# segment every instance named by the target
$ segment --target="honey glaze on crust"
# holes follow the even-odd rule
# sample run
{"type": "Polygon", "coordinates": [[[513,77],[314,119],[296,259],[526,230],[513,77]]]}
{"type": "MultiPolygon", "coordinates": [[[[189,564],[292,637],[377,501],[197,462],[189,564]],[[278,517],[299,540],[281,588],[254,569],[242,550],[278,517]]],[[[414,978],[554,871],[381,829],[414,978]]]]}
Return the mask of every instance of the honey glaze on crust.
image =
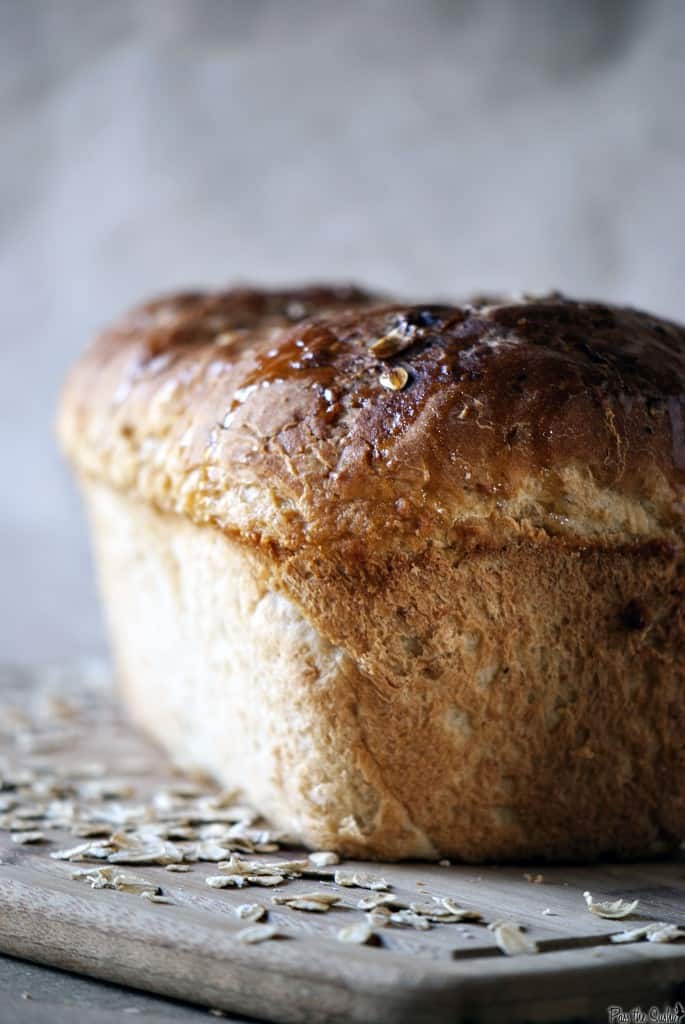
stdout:
{"type": "Polygon", "coordinates": [[[141,307],[99,338],[77,366],[64,390],[59,429],[64,447],[83,471],[197,522],[209,522],[246,539],[287,548],[339,538],[390,547],[401,532],[409,546],[453,542],[455,532],[471,531],[479,543],[502,543],[513,535],[538,531],[582,543],[681,542],[685,475],[683,396],[685,392],[685,330],[638,311],[553,297],[506,302],[476,301],[459,306],[386,303],[355,289],[312,288],[288,292],[245,290],[180,295],[141,307]]]}

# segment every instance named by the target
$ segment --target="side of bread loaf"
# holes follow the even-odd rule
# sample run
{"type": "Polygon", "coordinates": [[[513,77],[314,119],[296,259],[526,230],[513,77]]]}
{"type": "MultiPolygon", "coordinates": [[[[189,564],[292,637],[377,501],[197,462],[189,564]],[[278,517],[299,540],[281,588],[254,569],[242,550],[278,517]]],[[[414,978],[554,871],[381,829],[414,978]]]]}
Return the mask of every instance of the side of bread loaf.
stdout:
{"type": "Polygon", "coordinates": [[[220,533],[155,510],[99,484],[88,483],[87,490],[102,586],[124,697],[134,719],[178,758],[206,769],[230,786],[236,786],[275,823],[311,846],[378,858],[449,856],[467,859],[573,858],[660,852],[680,838],[685,821],[682,642],[683,568],[657,547],[608,553],[521,542],[501,552],[442,553],[417,564],[398,564],[384,579],[305,580],[297,566],[275,567],[220,533]]]}
{"type": "Polygon", "coordinates": [[[97,342],[74,372],[63,397],[59,435],[83,482],[121,687],[133,717],[180,758],[200,763],[309,845],[382,858],[454,856],[468,859],[575,858],[657,852],[685,835],[685,718],[682,406],[684,335],[680,328],[631,311],[552,299],[497,305],[406,307],[376,303],[360,293],[316,290],[285,295],[248,292],[185,296],[141,308],[97,342]]]}

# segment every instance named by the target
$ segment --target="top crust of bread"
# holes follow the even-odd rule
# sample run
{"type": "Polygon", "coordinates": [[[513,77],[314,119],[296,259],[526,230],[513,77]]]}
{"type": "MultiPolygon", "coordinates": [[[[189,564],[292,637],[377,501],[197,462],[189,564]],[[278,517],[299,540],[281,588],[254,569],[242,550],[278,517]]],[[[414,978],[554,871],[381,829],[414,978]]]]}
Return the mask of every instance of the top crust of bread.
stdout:
{"type": "Polygon", "coordinates": [[[409,305],[386,301],[353,289],[312,288],[278,292],[237,289],[222,292],[178,294],[141,306],[97,339],[69,376],[59,413],[60,442],[80,472],[200,523],[213,524],[246,542],[288,552],[307,546],[344,545],[346,553],[375,552],[468,542],[495,548],[517,536],[556,536],[565,543],[613,546],[654,541],[682,545],[685,472],[685,328],[634,310],[550,296],[517,300],[475,300],[462,305],[409,305]],[[406,370],[387,380],[391,368],[406,370]]]}

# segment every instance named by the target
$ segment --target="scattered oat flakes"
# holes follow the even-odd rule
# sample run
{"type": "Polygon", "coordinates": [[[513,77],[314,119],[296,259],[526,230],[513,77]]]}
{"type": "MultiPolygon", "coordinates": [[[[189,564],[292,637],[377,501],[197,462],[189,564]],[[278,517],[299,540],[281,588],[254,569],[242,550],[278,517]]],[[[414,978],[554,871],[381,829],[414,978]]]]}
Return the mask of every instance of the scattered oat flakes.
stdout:
{"type": "Polygon", "coordinates": [[[334,873],[334,880],[336,884],[346,887],[355,887],[368,889],[378,891],[385,891],[390,889],[391,885],[384,878],[376,876],[366,872],[355,872],[339,870],[334,873]]]}
{"type": "Polygon", "coordinates": [[[613,901],[595,901],[590,892],[586,890],[583,894],[588,909],[594,914],[603,918],[612,919],[621,919],[633,915],[639,903],[639,900],[629,901],[620,898],[613,901]]]}
{"type": "Polygon", "coordinates": [[[331,904],[325,903],[315,900],[311,900],[300,898],[294,898],[285,904],[288,908],[305,912],[321,913],[325,913],[329,911],[331,904]]]}
{"type": "Polygon", "coordinates": [[[403,926],[408,926],[418,930],[430,930],[432,926],[428,919],[408,909],[391,912],[389,919],[391,923],[403,926]]]}
{"type": "Polygon", "coordinates": [[[210,876],[205,879],[207,885],[214,888],[243,887],[248,885],[270,887],[281,885],[285,880],[283,876],[277,875],[258,875],[228,874],[226,875],[210,876]]]}
{"type": "Polygon", "coordinates": [[[316,891],[311,893],[295,894],[291,896],[273,896],[273,902],[278,905],[285,905],[291,909],[309,912],[320,913],[325,913],[334,905],[340,901],[341,897],[335,893],[316,891]]]}
{"type": "MultiPolygon", "coordinates": [[[[96,847],[95,843],[87,842],[71,848],[53,851],[49,852],[52,859],[74,861],[88,859],[88,856],[96,847]]],[[[102,855],[102,859],[106,858],[107,854],[102,855]]]]}
{"type": "Polygon", "coordinates": [[[548,916],[559,916],[549,908],[546,908],[542,910],[542,914],[548,916]]]}
{"type": "MultiPolygon", "coordinates": [[[[113,878],[111,875],[113,888],[126,893],[140,893],[140,895],[148,891],[153,891],[159,895],[162,891],[160,887],[153,884],[145,879],[138,878],[137,874],[130,874],[127,872],[117,872],[113,878]]],[[[104,871],[99,870],[99,876],[103,877],[104,871]]]]}
{"type": "Polygon", "coordinates": [[[387,927],[390,922],[390,910],[386,907],[380,906],[366,913],[365,918],[369,925],[374,928],[383,927],[387,927]]]}
{"type": "Polygon", "coordinates": [[[165,866],[169,863],[176,863],[183,859],[181,850],[174,844],[168,841],[155,844],[136,846],[126,849],[118,850],[107,857],[109,863],[122,864],[154,865],[165,866]]]}
{"type": "Polygon", "coordinates": [[[229,859],[220,860],[217,865],[218,870],[229,874],[240,875],[247,875],[251,871],[255,874],[257,866],[254,862],[245,862],[236,852],[230,854],[229,859]]]}
{"type": "Polygon", "coordinates": [[[648,932],[647,940],[656,943],[665,943],[675,941],[685,937],[685,930],[677,925],[660,922],[658,927],[655,927],[648,932]]]}
{"type": "Polygon", "coordinates": [[[376,892],[365,896],[360,899],[357,904],[358,909],[366,911],[375,909],[382,906],[391,907],[398,909],[407,909],[408,904],[392,893],[382,892],[376,892]]]}
{"type": "Polygon", "coordinates": [[[412,912],[427,917],[433,916],[440,917],[449,916],[449,911],[445,908],[433,903],[410,902],[408,909],[412,912]]]}
{"type": "Polygon", "coordinates": [[[196,851],[197,860],[207,862],[219,863],[226,860],[227,856],[230,852],[227,847],[210,840],[206,840],[197,844],[196,851]]]}
{"type": "Polygon", "coordinates": [[[330,851],[318,851],[309,854],[309,860],[313,866],[319,868],[337,865],[340,862],[337,854],[330,851]]]}
{"type": "Polygon", "coordinates": [[[274,902],[285,902],[294,898],[312,900],[330,905],[337,904],[341,900],[341,896],[329,890],[316,890],[311,892],[299,893],[292,897],[274,897],[274,902]]]}
{"type": "Polygon", "coordinates": [[[103,883],[111,881],[113,868],[100,868],[96,869],[83,869],[73,870],[70,876],[72,880],[88,879],[92,883],[101,879],[103,884],[97,887],[105,887],[103,883]]]}
{"type": "Polygon", "coordinates": [[[150,883],[148,879],[143,879],[137,876],[126,873],[116,873],[112,879],[112,887],[116,890],[144,895],[150,891],[156,895],[161,895],[162,891],[160,887],[150,883]]]}
{"type": "Polygon", "coordinates": [[[512,956],[516,955],[538,953],[538,948],[535,942],[525,935],[520,925],[511,921],[495,921],[487,927],[494,932],[495,940],[500,950],[507,955],[512,956]]]}
{"type": "Polygon", "coordinates": [[[362,945],[369,944],[377,938],[370,924],[366,922],[357,922],[357,923],[344,927],[337,932],[337,939],[342,942],[357,944],[362,945]]]}
{"type": "MultiPolygon", "coordinates": [[[[115,875],[121,875],[120,869],[105,865],[101,867],[75,871],[71,872],[71,879],[85,879],[91,882],[91,888],[114,888],[114,879],[115,875]]],[[[149,884],[145,879],[138,879],[142,884],[149,884]]],[[[129,876],[134,879],[137,876],[129,876]]]]}
{"type": "Polygon", "coordinates": [[[248,884],[247,876],[239,875],[220,875],[218,876],[210,876],[205,878],[205,883],[210,887],[219,889],[233,887],[241,888],[248,884]]]}
{"type": "Polygon", "coordinates": [[[639,941],[646,939],[649,928],[654,926],[644,925],[639,927],[615,933],[610,936],[610,942],[617,944],[630,943],[639,941]]]}
{"type": "Polygon", "coordinates": [[[240,942],[251,944],[260,943],[275,938],[278,934],[278,930],[276,926],[271,924],[258,924],[242,929],[235,934],[240,942]]]}
{"type": "Polygon", "coordinates": [[[19,845],[36,844],[41,843],[45,841],[45,836],[43,832],[39,831],[24,831],[20,832],[15,832],[11,834],[11,838],[12,842],[19,845]]]}
{"type": "Polygon", "coordinates": [[[129,893],[143,895],[147,892],[151,892],[157,895],[163,895],[160,887],[155,885],[148,880],[126,872],[122,872],[110,866],[105,866],[98,868],[75,871],[71,874],[72,879],[84,879],[89,881],[92,889],[112,889],[129,893]]]}
{"type": "Polygon", "coordinates": [[[425,918],[430,922],[444,924],[461,922],[465,920],[478,920],[481,916],[476,912],[467,910],[455,905],[450,909],[441,904],[440,899],[434,897],[435,903],[410,903],[408,910],[425,918]]]}
{"type": "Polygon", "coordinates": [[[165,870],[171,872],[186,873],[192,870],[191,869],[190,865],[185,864],[181,863],[171,863],[166,865],[165,866],[165,870]]]}
{"type": "Polygon", "coordinates": [[[309,861],[301,859],[286,861],[268,862],[256,865],[258,869],[255,873],[290,875],[297,876],[310,869],[309,861]]]}
{"type": "Polygon", "coordinates": [[[544,881],[544,877],[542,873],[533,874],[531,873],[524,873],[523,878],[531,884],[542,884],[544,881]]]}
{"type": "Polygon", "coordinates": [[[223,860],[218,863],[218,869],[228,873],[249,876],[258,875],[276,877],[300,877],[301,873],[309,868],[309,862],[305,860],[296,860],[276,862],[262,862],[253,860],[249,861],[243,859],[238,854],[233,853],[228,860],[223,860]]]}
{"type": "Polygon", "coordinates": [[[685,937],[685,930],[676,925],[663,922],[655,922],[611,935],[609,940],[613,943],[631,943],[645,940],[656,943],[663,943],[675,941],[685,937]]]}
{"type": "Polygon", "coordinates": [[[450,915],[459,921],[478,921],[482,920],[482,916],[478,911],[461,907],[450,897],[434,897],[432,899],[450,915]]]}
{"type": "Polygon", "coordinates": [[[278,875],[250,875],[246,876],[249,884],[258,886],[269,887],[274,887],[283,884],[286,880],[284,876],[278,875]]]}
{"type": "Polygon", "coordinates": [[[139,893],[142,897],[153,903],[168,904],[172,902],[169,898],[160,892],[153,889],[147,889],[139,893]]]}
{"type": "Polygon", "coordinates": [[[267,917],[268,913],[267,909],[259,903],[248,903],[239,905],[235,908],[237,916],[242,919],[256,923],[263,920],[267,917]]]}

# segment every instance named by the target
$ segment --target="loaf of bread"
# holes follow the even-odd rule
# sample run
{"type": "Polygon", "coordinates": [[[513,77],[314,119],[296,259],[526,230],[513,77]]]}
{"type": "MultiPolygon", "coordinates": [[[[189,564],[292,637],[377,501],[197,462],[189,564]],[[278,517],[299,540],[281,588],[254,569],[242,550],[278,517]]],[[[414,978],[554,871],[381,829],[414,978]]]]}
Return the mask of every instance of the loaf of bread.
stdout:
{"type": "Polygon", "coordinates": [[[98,338],[70,375],[61,404],[58,434],[85,493],[121,692],[132,717],[179,759],[204,767],[306,845],[372,858],[555,859],[648,855],[668,849],[685,837],[684,421],[685,329],[637,311],[553,296],[449,305],[405,305],[346,289],[313,288],[281,293],[245,289],[177,295],[140,307],[98,338]]]}

